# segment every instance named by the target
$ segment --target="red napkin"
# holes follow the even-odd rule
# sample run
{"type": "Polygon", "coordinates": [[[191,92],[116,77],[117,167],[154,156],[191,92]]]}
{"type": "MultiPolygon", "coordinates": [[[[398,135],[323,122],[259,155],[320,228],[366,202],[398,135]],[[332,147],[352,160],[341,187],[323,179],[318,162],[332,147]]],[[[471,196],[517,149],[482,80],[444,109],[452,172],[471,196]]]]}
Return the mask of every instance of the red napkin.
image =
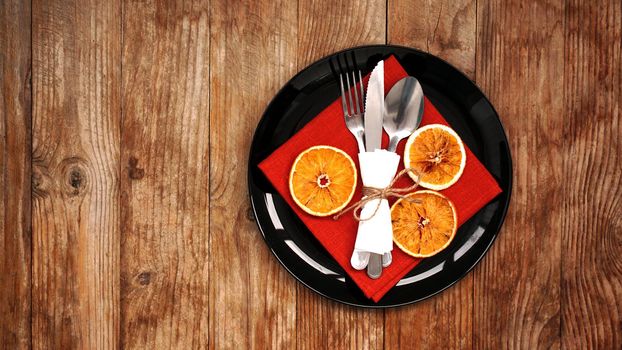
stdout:
{"type": "MultiPolygon", "coordinates": [[[[358,164],[358,150],[356,141],[345,125],[341,101],[337,99],[267,158],[258,165],[280,194],[323,246],[362,290],[366,296],[377,302],[405,275],[422,260],[413,258],[394,246],[392,264],[383,270],[382,276],[375,280],[368,277],[365,271],[357,271],[351,267],[350,260],[354,247],[358,224],[349,213],[342,215],[339,220],[311,216],[299,208],[293,201],[289,192],[288,181],[290,169],[297,155],[307,148],[317,145],[329,145],[344,150],[358,164]]],[[[441,192],[454,202],[460,226],[502,191],[495,180],[470,150],[465,146],[467,157],[466,165],[462,175],[456,184],[441,192]]],[[[395,57],[391,56],[384,63],[385,95],[395,83],[408,75],[401,66],[395,57]]],[[[448,124],[426,97],[422,125],[433,124],[448,124]]],[[[396,185],[405,188],[413,183],[409,178],[405,176],[396,185]]],[[[361,180],[358,187],[352,203],[359,200],[361,196],[361,180]]],[[[397,153],[403,155],[405,141],[401,141],[397,153]]],[[[383,133],[383,149],[388,145],[388,136],[383,133]]],[[[398,171],[404,168],[401,164],[398,171]]]]}

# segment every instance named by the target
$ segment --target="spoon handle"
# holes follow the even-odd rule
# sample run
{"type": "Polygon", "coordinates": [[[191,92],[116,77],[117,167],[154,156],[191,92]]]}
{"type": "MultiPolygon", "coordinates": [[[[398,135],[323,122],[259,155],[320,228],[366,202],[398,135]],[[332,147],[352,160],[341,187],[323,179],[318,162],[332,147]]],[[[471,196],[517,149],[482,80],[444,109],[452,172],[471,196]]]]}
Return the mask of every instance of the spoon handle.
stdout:
{"type": "Polygon", "coordinates": [[[390,140],[387,150],[390,152],[391,152],[395,153],[396,151],[397,146],[401,138],[393,136],[395,137],[391,137],[390,140]]]}

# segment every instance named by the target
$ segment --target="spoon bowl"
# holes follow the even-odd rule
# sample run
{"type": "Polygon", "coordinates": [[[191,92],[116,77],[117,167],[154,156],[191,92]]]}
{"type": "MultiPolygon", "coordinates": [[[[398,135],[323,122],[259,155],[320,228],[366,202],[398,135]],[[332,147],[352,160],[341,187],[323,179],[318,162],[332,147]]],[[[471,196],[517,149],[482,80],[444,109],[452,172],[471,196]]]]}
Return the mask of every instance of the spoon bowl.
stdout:
{"type": "Polygon", "coordinates": [[[385,99],[385,114],[383,120],[383,127],[390,139],[388,151],[395,152],[399,141],[411,135],[417,128],[421,122],[424,110],[423,90],[417,79],[409,75],[397,82],[391,89],[385,99]]]}

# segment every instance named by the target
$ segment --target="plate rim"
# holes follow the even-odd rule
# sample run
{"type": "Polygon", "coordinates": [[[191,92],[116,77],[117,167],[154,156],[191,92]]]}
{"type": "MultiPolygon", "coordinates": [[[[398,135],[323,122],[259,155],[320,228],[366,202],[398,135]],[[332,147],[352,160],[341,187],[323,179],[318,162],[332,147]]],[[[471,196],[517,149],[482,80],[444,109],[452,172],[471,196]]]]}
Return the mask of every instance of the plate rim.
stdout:
{"type": "Polygon", "coordinates": [[[312,66],[329,59],[334,56],[340,55],[354,50],[365,49],[383,48],[408,50],[435,58],[450,67],[473,85],[492,109],[502,132],[503,139],[506,144],[510,145],[506,130],[496,109],[488,97],[474,80],[469,77],[462,71],[444,59],[431,53],[408,46],[389,44],[371,44],[345,48],[325,55],[311,62],[288,79],[273,96],[264,108],[253,132],[247,159],[247,193],[253,213],[253,219],[267,247],[283,268],[299,283],[321,296],[342,304],[367,309],[391,309],[417,303],[437,295],[453,286],[471,272],[484,258],[497,238],[503,226],[511,203],[514,175],[513,162],[511,148],[507,149],[509,174],[508,182],[507,199],[503,206],[500,219],[492,238],[483,250],[481,255],[461,274],[450,283],[436,291],[425,296],[401,303],[387,305],[369,304],[358,304],[339,299],[326,294],[318,290],[301,279],[284,263],[267,241],[265,233],[258,219],[257,210],[253,197],[251,184],[252,180],[251,162],[253,151],[257,138],[257,130],[264,120],[266,113],[289,84],[312,66]]]}

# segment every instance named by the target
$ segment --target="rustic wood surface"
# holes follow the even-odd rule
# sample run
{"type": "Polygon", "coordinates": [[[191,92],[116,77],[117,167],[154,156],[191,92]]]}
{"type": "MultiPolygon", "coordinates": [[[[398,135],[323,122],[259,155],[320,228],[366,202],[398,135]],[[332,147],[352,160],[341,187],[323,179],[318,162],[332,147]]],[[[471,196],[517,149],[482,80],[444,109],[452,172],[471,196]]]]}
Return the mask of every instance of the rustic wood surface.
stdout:
{"type": "Polygon", "coordinates": [[[123,34],[121,60],[122,73],[120,196],[121,227],[120,292],[121,303],[120,342],[122,348],[153,349],[169,348],[186,349],[207,347],[208,335],[208,286],[209,196],[209,61],[209,20],[207,4],[179,1],[146,2],[126,1],[121,4],[123,34]]]}
{"type": "Polygon", "coordinates": [[[502,119],[512,148],[515,181],[511,207],[504,225],[503,236],[474,272],[473,307],[474,314],[473,339],[474,347],[509,348],[560,348],[560,325],[561,298],[560,293],[561,231],[563,216],[578,215],[564,211],[565,202],[562,192],[562,178],[573,172],[562,170],[563,148],[563,129],[566,118],[563,103],[564,59],[564,3],[553,1],[540,1],[532,3],[512,2],[487,3],[478,2],[477,17],[476,81],[490,97],[502,119]],[[512,28],[511,34],[507,33],[506,28],[512,28]]]}
{"type": "Polygon", "coordinates": [[[373,0],[361,1],[91,0],[0,0],[0,146],[0,186],[0,349],[64,349],[129,348],[133,349],[250,348],[300,349],[457,348],[497,349],[574,348],[619,349],[622,342],[622,5],[618,0],[483,1],[373,0]],[[253,131],[267,102],[292,75],[320,57],[343,48],[372,43],[400,44],[426,50],[456,65],[480,86],[498,110],[512,147],[514,186],[511,205],[502,231],[486,257],[472,272],[449,290],[416,305],[382,311],[355,309],[324,299],[295,281],[270,254],[254,223],[246,193],[246,159],[253,131]]]}
{"type": "Polygon", "coordinates": [[[0,227],[2,231],[0,238],[0,344],[7,348],[29,348],[31,344],[31,192],[30,184],[31,170],[31,115],[32,103],[31,94],[31,11],[30,4],[17,1],[0,2],[0,84],[2,91],[0,101],[0,128],[1,140],[0,165],[2,166],[0,204],[0,227]]]}
{"type": "Polygon", "coordinates": [[[32,2],[32,191],[31,249],[32,253],[32,304],[31,323],[33,348],[107,348],[118,344],[119,336],[120,207],[119,194],[119,135],[121,115],[120,88],[121,67],[119,60],[121,41],[120,3],[115,1],[77,0],[59,2],[36,0],[32,2]]]}

